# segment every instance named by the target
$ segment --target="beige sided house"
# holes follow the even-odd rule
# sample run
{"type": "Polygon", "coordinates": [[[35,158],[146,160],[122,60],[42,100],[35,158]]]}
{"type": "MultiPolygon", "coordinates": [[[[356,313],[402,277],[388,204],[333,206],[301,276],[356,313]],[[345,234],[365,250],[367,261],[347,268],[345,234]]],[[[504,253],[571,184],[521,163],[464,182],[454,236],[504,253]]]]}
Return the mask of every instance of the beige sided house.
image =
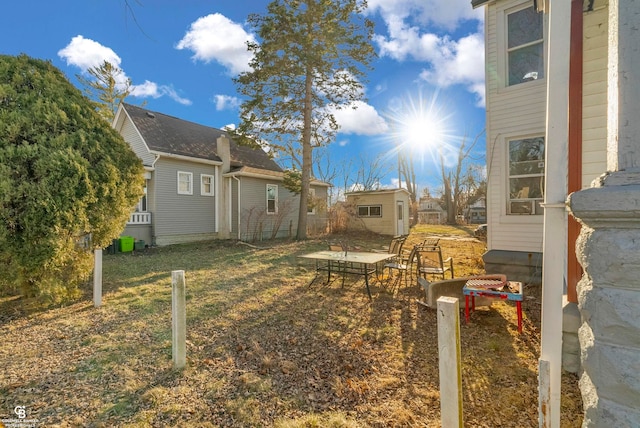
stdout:
{"type": "Polygon", "coordinates": [[[408,190],[404,189],[382,189],[384,190],[362,191],[346,193],[346,202],[354,211],[354,215],[350,220],[349,229],[356,230],[366,230],[381,234],[394,236],[399,235],[408,235],[410,225],[409,216],[410,200],[408,190]]]}
{"type": "MultiPolygon", "coordinates": [[[[210,239],[238,239],[251,241],[296,235],[300,197],[288,191],[283,185],[283,170],[262,150],[239,145],[229,138],[223,131],[124,103],[117,110],[113,125],[142,161],[145,168],[146,183],[145,194],[132,214],[123,234],[154,245],[163,245],[210,239]]],[[[311,186],[312,201],[308,213],[308,226],[310,231],[325,231],[327,222],[326,205],[328,184],[313,179],[311,186]]]]}

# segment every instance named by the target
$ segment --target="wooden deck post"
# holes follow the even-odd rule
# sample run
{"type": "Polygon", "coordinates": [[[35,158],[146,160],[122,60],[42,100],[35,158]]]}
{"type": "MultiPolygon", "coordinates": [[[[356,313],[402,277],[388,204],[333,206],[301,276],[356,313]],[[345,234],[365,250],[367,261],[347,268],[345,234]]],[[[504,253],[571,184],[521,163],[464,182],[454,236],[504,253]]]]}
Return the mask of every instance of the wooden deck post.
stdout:
{"type": "Polygon", "coordinates": [[[186,363],[186,323],[185,272],[182,270],[172,271],[172,354],[174,367],[180,369],[185,367],[186,363]]]}
{"type": "Polygon", "coordinates": [[[463,427],[462,390],[461,361],[460,336],[459,302],[457,298],[442,296],[437,301],[437,314],[438,336],[440,389],[441,415],[441,424],[442,428],[463,427]]]}

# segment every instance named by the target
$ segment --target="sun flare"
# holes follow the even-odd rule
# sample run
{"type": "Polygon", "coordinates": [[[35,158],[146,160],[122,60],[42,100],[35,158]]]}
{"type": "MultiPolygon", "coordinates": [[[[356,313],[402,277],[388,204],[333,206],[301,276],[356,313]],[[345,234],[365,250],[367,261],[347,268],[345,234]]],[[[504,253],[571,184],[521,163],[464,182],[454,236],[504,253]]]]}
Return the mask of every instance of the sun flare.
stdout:
{"type": "Polygon", "coordinates": [[[392,127],[391,138],[399,151],[406,155],[419,158],[423,161],[430,157],[434,162],[441,154],[447,158],[455,137],[448,127],[451,115],[446,113],[443,107],[438,102],[436,93],[428,100],[419,93],[416,97],[408,96],[400,101],[388,116],[392,127]]]}

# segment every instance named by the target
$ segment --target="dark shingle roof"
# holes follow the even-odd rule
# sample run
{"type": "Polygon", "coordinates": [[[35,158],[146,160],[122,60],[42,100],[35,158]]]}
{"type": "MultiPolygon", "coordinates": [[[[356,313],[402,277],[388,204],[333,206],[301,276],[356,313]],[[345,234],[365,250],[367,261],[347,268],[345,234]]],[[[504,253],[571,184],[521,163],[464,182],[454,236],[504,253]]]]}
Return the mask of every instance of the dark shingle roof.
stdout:
{"type": "Polygon", "coordinates": [[[485,3],[489,2],[491,0],[471,0],[471,4],[473,8],[479,7],[485,3]]]}
{"type": "MultiPolygon", "coordinates": [[[[202,159],[221,161],[216,151],[216,142],[218,137],[225,133],[221,130],[191,122],[125,103],[124,102],[123,106],[129,115],[151,151],[153,151],[202,159]]],[[[239,145],[230,139],[231,167],[238,167],[246,166],[273,171],[283,171],[280,167],[262,150],[239,145]]]]}

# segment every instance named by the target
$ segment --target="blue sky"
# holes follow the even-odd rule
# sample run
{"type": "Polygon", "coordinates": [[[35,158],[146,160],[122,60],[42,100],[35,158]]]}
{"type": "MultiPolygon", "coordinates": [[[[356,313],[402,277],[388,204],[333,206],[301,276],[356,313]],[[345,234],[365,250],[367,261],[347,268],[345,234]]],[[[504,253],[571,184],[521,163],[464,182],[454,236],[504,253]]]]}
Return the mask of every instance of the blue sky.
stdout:
{"type": "MultiPolygon", "coordinates": [[[[146,101],[146,108],[218,128],[237,124],[239,98],[231,78],[248,69],[249,58],[245,43],[256,36],[246,22],[249,13],[264,13],[268,0],[129,0],[132,11],[127,10],[125,0],[21,0],[5,2],[0,19],[0,53],[14,55],[24,53],[30,56],[49,60],[77,84],[76,76],[106,59],[121,68],[134,86],[128,102],[136,104],[146,101]]],[[[366,84],[366,101],[356,110],[337,116],[341,129],[336,141],[329,146],[329,156],[334,167],[352,169],[381,155],[394,168],[380,181],[383,187],[397,186],[394,149],[400,139],[410,144],[420,187],[428,186],[436,194],[440,186],[438,167],[433,162],[433,154],[446,143],[450,157],[464,134],[471,141],[485,126],[484,79],[483,10],[472,10],[470,0],[369,0],[367,15],[376,23],[374,45],[378,55],[366,84]]],[[[484,139],[480,139],[474,151],[475,163],[484,164],[484,139]]],[[[341,186],[345,180],[340,178],[336,184],[341,186]]]]}

